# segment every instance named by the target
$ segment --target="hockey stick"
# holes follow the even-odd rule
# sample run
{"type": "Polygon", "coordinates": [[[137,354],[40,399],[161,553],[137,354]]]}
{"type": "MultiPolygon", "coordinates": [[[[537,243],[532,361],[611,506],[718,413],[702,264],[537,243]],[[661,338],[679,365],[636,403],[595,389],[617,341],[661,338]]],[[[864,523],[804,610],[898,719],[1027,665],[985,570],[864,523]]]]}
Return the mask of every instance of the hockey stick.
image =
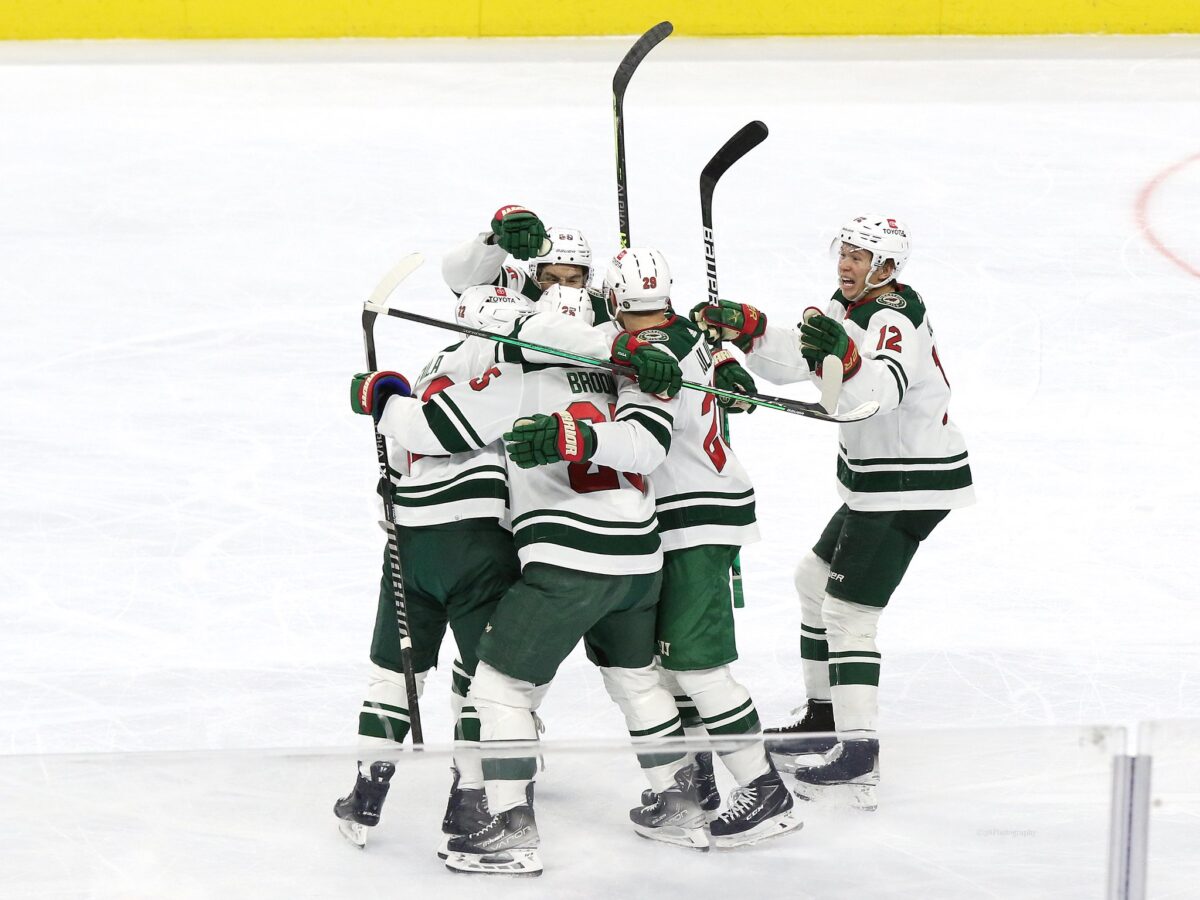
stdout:
{"type": "MultiPolygon", "coordinates": [[[[636,376],[633,367],[593,358],[431,317],[379,304],[372,308],[374,312],[496,342],[539,352],[585,365],[600,368],[629,377],[636,376]]],[[[816,403],[758,394],[742,394],[683,380],[682,387],[735,401],[739,401],[819,420],[840,423],[856,422],[874,415],[880,405],[874,401],[869,401],[844,414],[830,415],[816,403]]]]}
{"type": "MultiPolygon", "coordinates": [[[[383,500],[386,524],[388,557],[397,625],[400,639],[401,659],[406,691],[412,740],[415,750],[423,746],[423,734],[412,659],[412,646],[408,623],[406,599],[399,553],[395,510],[392,497],[386,442],[377,425],[373,425],[378,460],[382,482],[388,488],[379,492],[383,500]]],[[[378,371],[374,334],[375,320],[391,294],[397,286],[424,262],[421,253],[411,253],[398,263],[378,284],[364,304],[362,322],[366,360],[369,371],[378,371]]]]}
{"type": "Polygon", "coordinates": [[[668,20],[656,25],[644,33],[629,50],[618,66],[613,78],[613,108],[616,150],[617,189],[620,247],[625,250],[630,247],[627,189],[627,175],[625,167],[624,128],[624,113],[623,109],[625,92],[636,70],[642,61],[653,49],[673,32],[673,26],[668,20]]]}
{"type": "MultiPolygon", "coordinates": [[[[712,203],[717,182],[732,165],[765,140],[769,132],[764,122],[756,120],[744,126],[722,146],[703,168],[700,177],[700,197],[707,277],[708,305],[714,307],[719,306],[719,297],[713,229],[712,203]]],[[[744,597],[740,552],[735,558],[731,568],[732,593],[735,608],[744,607],[744,597]]],[[[721,425],[722,437],[727,444],[731,444],[727,409],[721,409],[721,425]]]]}

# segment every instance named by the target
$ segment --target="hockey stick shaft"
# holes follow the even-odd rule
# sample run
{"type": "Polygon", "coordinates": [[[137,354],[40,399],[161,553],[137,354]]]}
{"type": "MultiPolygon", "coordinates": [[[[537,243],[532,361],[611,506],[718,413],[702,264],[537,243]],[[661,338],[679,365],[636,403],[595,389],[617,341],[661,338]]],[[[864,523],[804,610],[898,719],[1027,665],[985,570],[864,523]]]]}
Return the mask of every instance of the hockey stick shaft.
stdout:
{"type": "MultiPolygon", "coordinates": [[[[744,126],[724,144],[703,168],[700,179],[700,198],[707,278],[708,302],[710,306],[719,306],[719,295],[713,227],[712,203],[716,185],[721,177],[731,166],[764,140],[768,134],[768,129],[762,121],[755,120],[744,126]]],[[[742,566],[739,552],[731,565],[731,581],[734,607],[744,608],[744,591],[742,581],[742,566]]],[[[724,441],[731,446],[728,411],[722,409],[721,420],[721,433],[724,441]]]]}
{"type": "MultiPolygon", "coordinates": [[[[388,565],[401,652],[401,662],[405,684],[412,741],[415,749],[423,745],[423,733],[412,656],[412,645],[407,613],[407,604],[403,580],[403,571],[399,553],[396,517],[391,490],[386,489],[379,492],[383,499],[387,538],[388,565]]],[[[379,313],[379,307],[403,280],[422,263],[421,254],[411,254],[388,273],[372,293],[362,312],[362,322],[366,360],[368,369],[375,372],[378,368],[373,326],[379,313]]],[[[390,488],[388,456],[385,438],[374,424],[375,445],[382,483],[390,488]]]]}
{"type": "MultiPolygon", "coordinates": [[[[395,308],[379,307],[376,312],[418,323],[521,348],[572,361],[583,365],[600,368],[632,378],[636,373],[632,367],[522,340],[395,308]]],[[[873,415],[879,405],[872,401],[842,416],[829,416],[817,404],[760,394],[742,394],[684,380],[682,387],[735,401],[741,401],[806,417],[825,421],[844,422],[856,421],[873,415]]]]}
{"type": "Polygon", "coordinates": [[[620,247],[624,249],[630,247],[630,232],[625,148],[624,141],[624,96],[635,71],[645,57],[673,32],[673,25],[668,21],[663,21],[645,32],[630,49],[617,67],[613,80],[613,107],[616,161],[618,211],[620,247]]]}

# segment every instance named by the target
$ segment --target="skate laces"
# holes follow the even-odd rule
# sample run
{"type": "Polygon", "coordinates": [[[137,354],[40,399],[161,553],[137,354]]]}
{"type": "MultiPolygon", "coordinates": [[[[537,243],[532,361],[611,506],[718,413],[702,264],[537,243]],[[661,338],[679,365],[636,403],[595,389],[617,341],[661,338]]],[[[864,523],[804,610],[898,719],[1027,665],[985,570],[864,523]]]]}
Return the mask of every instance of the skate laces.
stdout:
{"type": "Polygon", "coordinates": [[[719,816],[721,821],[730,822],[742,815],[757,803],[757,788],[750,786],[743,786],[735,789],[730,796],[730,804],[727,810],[719,816]]]}

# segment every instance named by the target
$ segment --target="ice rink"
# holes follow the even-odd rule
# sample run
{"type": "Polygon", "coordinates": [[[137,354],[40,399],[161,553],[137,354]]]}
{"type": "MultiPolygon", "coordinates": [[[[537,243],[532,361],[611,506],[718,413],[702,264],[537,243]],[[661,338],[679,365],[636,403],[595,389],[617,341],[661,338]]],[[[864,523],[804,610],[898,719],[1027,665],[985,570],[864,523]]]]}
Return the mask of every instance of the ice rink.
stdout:
{"type": "MultiPolygon", "coordinates": [[[[348,377],[364,368],[359,313],[376,280],[412,249],[429,258],[395,300],[431,316],[452,317],[438,259],[512,201],[586,233],[602,259],[618,248],[609,83],[630,38],[559,40],[13,44],[0,47],[0,473],[0,837],[0,895],[19,898],[438,897],[465,892],[432,855],[447,782],[444,755],[406,756],[377,841],[360,855],[338,838],[328,806],[350,785],[383,542],[372,503],[376,468],[369,423],[349,412],[348,377]]],[[[618,713],[581,653],[566,662],[542,710],[550,749],[543,785],[545,879],[497,886],[498,896],[726,897],[735,889],[802,897],[1098,897],[1104,889],[1110,757],[1142,720],[1200,719],[1197,424],[1200,313],[1200,38],[673,39],[642,65],[625,100],[632,242],[659,246],[672,262],[680,307],[706,297],[697,186],[701,165],[745,121],[763,119],[772,135],[720,182],[714,212],[721,292],[789,323],[835,288],[828,243],[842,219],[875,210],[907,221],[915,244],[904,278],[925,296],[955,397],[949,413],[968,439],[979,505],[950,515],[923,547],[881,624],[884,804],[874,819],[817,814],[800,834],[734,854],[693,855],[636,841],[622,821],[641,788],[618,713]]],[[[734,421],[733,444],[756,482],[764,541],[743,551],[747,602],[737,619],[742,657],[735,668],[770,725],[803,701],[792,568],[834,510],[835,427],[764,410],[734,421]]],[[[1151,834],[1151,897],[1190,897],[1200,876],[1200,729],[1182,725],[1169,742],[1172,791],[1151,834]]],[[[450,335],[392,319],[379,324],[380,363],[413,376],[450,335]]],[[[449,646],[422,705],[430,742],[449,742],[449,646]]]]}

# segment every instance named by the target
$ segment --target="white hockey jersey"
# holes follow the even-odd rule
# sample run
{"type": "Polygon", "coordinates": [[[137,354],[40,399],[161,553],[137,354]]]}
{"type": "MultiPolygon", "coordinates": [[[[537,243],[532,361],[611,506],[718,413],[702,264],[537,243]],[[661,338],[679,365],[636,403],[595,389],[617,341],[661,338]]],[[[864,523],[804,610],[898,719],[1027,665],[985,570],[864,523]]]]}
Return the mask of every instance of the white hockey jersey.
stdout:
{"type": "MultiPolygon", "coordinates": [[[[872,300],[849,304],[840,292],[835,293],[825,314],[841,322],[859,349],[862,368],[843,384],[840,406],[846,409],[872,399],[880,403],[880,410],[870,419],[841,425],[838,467],[839,493],[850,508],[863,511],[955,509],[975,502],[966,442],[949,417],[950,385],[941,364],[923,300],[911,287],[897,284],[894,290],[872,300]]],[[[800,329],[769,326],[747,356],[747,367],[753,372],[779,384],[813,378],[806,359],[800,353],[800,329]]]]}
{"type": "MultiPolygon", "coordinates": [[[[631,454],[653,468],[667,453],[658,440],[637,422],[612,420],[622,418],[627,404],[641,400],[643,395],[632,382],[618,386],[612,374],[587,367],[500,362],[468,381],[447,388],[423,402],[392,397],[380,421],[380,431],[411,451],[422,453],[464,453],[491,445],[522,416],[568,410],[577,418],[596,423],[598,434],[605,430],[609,445],[635,448],[631,454]]],[[[526,469],[509,467],[509,493],[512,530],[522,565],[537,562],[601,574],[645,574],[660,570],[662,558],[653,500],[639,474],[613,469],[599,461],[571,464],[563,462],[526,469]]]]}
{"type": "MultiPolygon", "coordinates": [[[[755,497],[750,478],[721,434],[721,408],[712,395],[687,389],[669,401],[643,393],[623,397],[619,418],[639,422],[668,450],[664,461],[655,468],[648,468],[648,460],[636,457],[634,444],[623,444],[620,435],[608,433],[608,426],[597,426],[598,447],[595,459],[617,468],[650,473],[649,480],[654,494],[664,552],[705,545],[743,546],[759,539],[755,510],[755,497]]],[[[613,323],[588,329],[565,317],[534,316],[522,321],[513,336],[583,355],[608,359],[611,342],[618,332],[613,323]]],[[[713,360],[700,331],[684,319],[673,315],[666,323],[636,332],[637,337],[678,359],[684,380],[712,386],[713,360]]],[[[503,352],[513,359],[541,360],[540,355],[507,346],[503,352]]]]}
{"type": "MultiPolygon", "coordinates": [[[[478,518],[493,518],[508,526],[508,490],[505,454],[499,442],[461,453],[428,455],[415,454],[389,440],[389,454],[393,501],[399,524],[406,526],[427,526],[478,518]]],[[[491,364],[494,353],[491,343],[473,338],[446,348],[433,357],[414,383],[414,395],[424,401],[453,385],[468,381],[491,364]]]]}

